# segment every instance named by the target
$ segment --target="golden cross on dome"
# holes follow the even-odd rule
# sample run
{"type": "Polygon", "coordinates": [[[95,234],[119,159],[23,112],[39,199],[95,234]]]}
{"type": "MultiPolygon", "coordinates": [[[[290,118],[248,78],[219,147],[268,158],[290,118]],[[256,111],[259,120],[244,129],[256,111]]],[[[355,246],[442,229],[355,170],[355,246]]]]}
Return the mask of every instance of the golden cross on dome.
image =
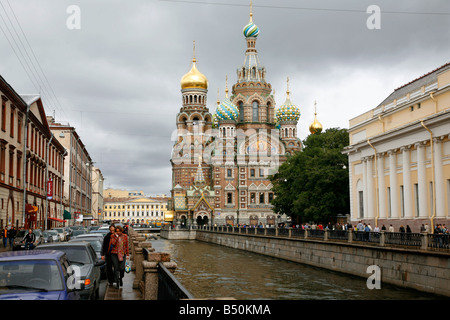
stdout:
{"type": "Polygon", "coordinates": [[[225,91],[226,95],[226,98],[228,98],[228,91],[229,93],[228,86],[228,77],[226,74],[226,87],[225,91]]]}
{"type": "Polygon", "coordinates": [[[250,0],[250,22],[252,22],[253,12],[253,2],[254,1],[250,0]]]}
{"type": "Polygon", "coordinates": [[[196,52],[195,39],[193,42],[193,62],[196,62],[196,52]]]}
{"type": "Polygon", "coordinates": [[[317,115],[317,103],[316,99],[314,104],[315,110],[315,115],[317,115]]]}
{"type": "Polygon", "coordinates": [[[290,94],[289,84],[290,80],[288,76],[287,79],[287,91],[286,91],[288,98],[290,94]]]}

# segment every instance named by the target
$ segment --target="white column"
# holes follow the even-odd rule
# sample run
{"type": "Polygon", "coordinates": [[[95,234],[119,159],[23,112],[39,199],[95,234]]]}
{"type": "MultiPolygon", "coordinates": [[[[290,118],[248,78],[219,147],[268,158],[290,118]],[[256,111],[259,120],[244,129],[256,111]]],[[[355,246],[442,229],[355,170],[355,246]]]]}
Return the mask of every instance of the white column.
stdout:
{"type": "Polygon", "coordinates": [[[410,161],[410,153],[409,148],[403,146],[402,151],[403,155],[402,156],[403,185],[404,197],[404,202],[405,218],[413,218],[413,208],[412,203],[413,205],[412,190],[411,180],[410,161]]]}
{"type": "Polygon", "coordinates": [[[391,213],[391,217],[394,218],[398,218],[399,216],[398,194],[397,177],[397,170],[396,155],[395,151],[389,151],[389,167],[390,173],[389,175],[390,179],[390,183],[391,213]]]}
{"type": "Polygon", "coordinates": [[[427,187],[426,178],[425,147],[420,143],[416,144],[417,152],[417,160],[418,182],[418,191],[419,213],[419,217],[428,217],[427,198],[427,187]]]}
{"type": "Polygon", "coordinates": [[[377,162],[378,178],[378,184],[379,206],[379,211],[380,217],[378,218],[385,218],[387,217],[386,196],[384,172],[384,155],[379,153],[377,162]]]}
{"type": "Polygon", "coordinates": [[[374,191],[375,187],[374,189],[373,168],[373,158],[369,157],[367,161],[367,191],[368,212],[367,217],[370,219],[375,217],[375,201],[376,197],[374,191]]]}
{"type": "Polygon", "coordinates": [[[364,158],[362,159],[363,163],[363,199],[364,217],[368,217],[368,184],[367,165],[367,158],[364,158]]]}
{"type": "Polygon", "coordinates": [[[436,209],[436,217],[446,217],[445,206],[445,195],[444,189],[445,191],[444,182],[445,184],[444,178],[442,156],[442,144],[437,137],[434,141],[434,157],[435,177],[436,209]]]}

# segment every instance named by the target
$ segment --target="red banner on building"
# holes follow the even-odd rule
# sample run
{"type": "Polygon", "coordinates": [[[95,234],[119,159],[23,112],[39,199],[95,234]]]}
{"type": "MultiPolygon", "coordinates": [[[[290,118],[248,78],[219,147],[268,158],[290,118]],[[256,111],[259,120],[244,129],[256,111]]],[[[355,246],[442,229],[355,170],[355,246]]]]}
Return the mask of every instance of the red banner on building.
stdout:
{"type": "Polygon", "coordinates": [[[47,199],[50,200],[53,198],[53,181],[51,180],[49,180],[47,186],[47,199]]]}

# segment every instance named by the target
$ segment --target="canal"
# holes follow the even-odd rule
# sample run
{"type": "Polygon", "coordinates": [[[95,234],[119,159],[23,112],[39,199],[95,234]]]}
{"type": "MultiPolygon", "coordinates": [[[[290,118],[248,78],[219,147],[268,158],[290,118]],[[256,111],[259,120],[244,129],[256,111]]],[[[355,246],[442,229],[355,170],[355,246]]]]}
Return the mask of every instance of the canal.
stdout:
{"type": "Polygon", "coordinates": [[[381,289],[375,289],[371,290],[367,288],[365,279],[314,267],[209,243],[193,240],[173,240],[160,239],[151,241],[156,251],[170,253],[172,261],[176,262],[178,266],[175,275],[182,285],[198,299],[217,298],[227,297],[242,300],[374,300],[420,300],[440,299],[444,297],[381,283],[381,289]]]}

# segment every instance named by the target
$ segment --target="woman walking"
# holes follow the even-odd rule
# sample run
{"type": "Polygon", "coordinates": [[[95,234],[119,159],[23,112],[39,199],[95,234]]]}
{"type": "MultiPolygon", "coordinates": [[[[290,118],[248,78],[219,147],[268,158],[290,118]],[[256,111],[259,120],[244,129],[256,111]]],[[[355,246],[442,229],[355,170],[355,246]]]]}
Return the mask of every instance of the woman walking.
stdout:
{"type": "Polygon", "coordinates": [[[116,226],[112,225],[109,228],[110,232],[104,237],[103,243],[101,251],[101,256],[102,260],[105,260],[106,264],[106,275],[108,282],[109,285],[112,286],[114,282],[114,277],[112,261],[111,256],[111,252],[110,243],[111,237],[115,232],[115,227],[116,226]]]}
{"type": "Polygon", "coordinates": [[[121,226],[117,226],[115,232],[111,237],[110,243],[111,253],[111,258],[113,266],[114,276],[116,287],[123,286],[123,281],[122,281],[125,271],[125,266],[126,260],[129,255],[128,239],[127,235],[123,233],[123,229],[121,226]]]}

